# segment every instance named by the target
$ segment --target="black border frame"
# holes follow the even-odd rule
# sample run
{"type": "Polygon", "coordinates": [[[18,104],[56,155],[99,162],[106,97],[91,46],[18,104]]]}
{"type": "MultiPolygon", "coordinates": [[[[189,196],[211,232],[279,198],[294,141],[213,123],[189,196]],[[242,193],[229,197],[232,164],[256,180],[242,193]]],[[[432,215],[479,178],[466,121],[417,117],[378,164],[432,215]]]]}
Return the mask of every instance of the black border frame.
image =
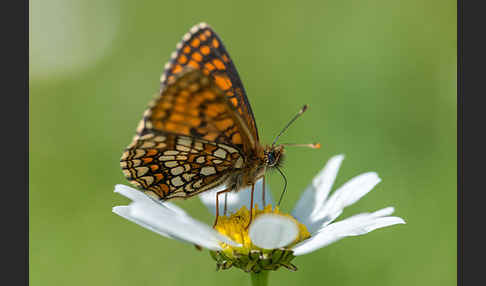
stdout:
{"type": "Polygon", "coordinates": [[[28,197],[29,171],[28,167],[29,161],[29,125],[29,11],[29,1],[23,1],[12,1],[3,3],[1,11],[0,24],[2,35],[2,68],[4,72],[2,83],[2,109],[1,116],[3,129],[1,139],[3,145],[2,160],[2,192],[0,213],[2,217],[3,259],[5,266],[2,272],[2,285],[29,285],[29,220],[29,205],[28,197]]]}
{"type": "Polygon", "coordinates": [[[457,192],[457,285],[476,285],[484,284],[484,256],[486,252],[485,239],[482,233],[486,224],[484,220],[485,216],[484,212],[486,201],[479,196],[485,192],[484,173],[486,157],[485,147],[486,141],[483,137],[485,130],[484,125],[486,121],[484,106],[481,101],[486,93],[484,88],[486,59],[485,53],[486,47],[484,34],[485,20],[483,2],[479,1],[467,1],[458,0],[457,10],[457,84],[458,88],[457,111],[457,192]],[[465,175],[468,180],[463,180],[465,175]]]}

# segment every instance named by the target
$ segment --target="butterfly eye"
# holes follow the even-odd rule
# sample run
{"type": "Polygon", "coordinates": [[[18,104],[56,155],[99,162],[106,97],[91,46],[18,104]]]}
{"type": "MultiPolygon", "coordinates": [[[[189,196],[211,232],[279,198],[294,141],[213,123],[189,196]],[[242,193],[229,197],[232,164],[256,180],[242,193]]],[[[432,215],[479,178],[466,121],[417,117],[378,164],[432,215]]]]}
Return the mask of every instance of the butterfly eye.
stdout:
{"type": "Polygon", "coordinates": [[[276,163],[276,155],[274,151],[271,151],[266,153],[267,163],[268,166],[274,166],[276,163]]]}

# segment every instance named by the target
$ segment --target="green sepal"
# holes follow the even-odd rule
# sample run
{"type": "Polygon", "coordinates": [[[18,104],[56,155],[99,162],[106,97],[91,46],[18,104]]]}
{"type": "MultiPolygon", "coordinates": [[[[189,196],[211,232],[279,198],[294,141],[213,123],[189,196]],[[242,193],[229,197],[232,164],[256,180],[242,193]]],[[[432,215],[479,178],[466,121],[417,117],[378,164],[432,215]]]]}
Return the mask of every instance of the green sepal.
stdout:
{"type": "Polygon", "coordinates": [[[281,248],[282,249],[264,250],[252,250],[247,254],[241,253],[235,250],[233,252],[217,251],[210,251],[210,255],[216,262],[217,270],[224,270],[229,269],[233,266],[239,268],[248,273],[258,273],[262,271],[277,271],[281,266],[291,271],[296,271],[297,267],[290,262],[296,257],[293,254],[292,250],[281,248]]]}

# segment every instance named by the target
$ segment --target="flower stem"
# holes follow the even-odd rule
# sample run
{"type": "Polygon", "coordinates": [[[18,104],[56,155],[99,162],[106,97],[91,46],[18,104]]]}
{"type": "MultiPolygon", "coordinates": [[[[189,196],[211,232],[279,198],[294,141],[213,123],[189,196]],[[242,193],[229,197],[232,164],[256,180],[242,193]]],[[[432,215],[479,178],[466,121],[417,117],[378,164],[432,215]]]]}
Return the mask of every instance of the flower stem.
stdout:
{"type": "Polygon", "coordinates": [[[268,284],[268,272],[270,271],[262,271],[258,273],[253,273],[253,272],[249,275],[251,275],[251,285],[254,286],[267,286],[268,284]]]}

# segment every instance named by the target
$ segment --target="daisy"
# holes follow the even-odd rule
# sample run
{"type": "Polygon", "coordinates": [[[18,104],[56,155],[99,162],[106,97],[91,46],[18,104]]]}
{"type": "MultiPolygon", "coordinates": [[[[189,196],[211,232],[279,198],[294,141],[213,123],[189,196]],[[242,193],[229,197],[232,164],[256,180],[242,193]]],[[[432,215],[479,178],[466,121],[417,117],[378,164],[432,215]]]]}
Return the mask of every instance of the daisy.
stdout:
{"type": "MultiPolygon", "coordinates": [[[[283,267],[294,271],[298,269],[291,262],[295,257],[315,251],[345,237],[365,234],[379,228],[406,223],[401,217],[390,216],[394,211],[394,207],[388,207],[369,213],[361,213],[339,221],[334,222],[340,215],[345,207],[355,203],[374,188],[381,180],[375,172],[369,172],[354,177],[331,194],[330,191],[344,157],[342,154],[331,158],[302,194],[291,214],[282,213],[275,204],[267,187],[264,199],[261,181],[256,184],[254,197],[253,220],[248,228],[250,216],[249,207],[250,201],[248,189],[227,194],[227,214],[220,216],[214,228],[191,217],[183,210],[174,204],[155,200],[139,191],[124,185],[115,185],[115,192],[133,200],[128,206],[114,206],[113,212],[123,217],[163,236],[209,249],[218,269],[226,269],[236,267],[251,273],[263,273],[283,267]]],[[[215,193],[225,186],[200,194],[200,199],[214,215],[216,212],[215,193]]],[[[223,202],[218,213],[223,214],[223,202]]],[[[252,279],[262,279],[258,276],[252,276],[252,279]]],[[[261,282],[254,280],[255,285],[261,282]]]]}

